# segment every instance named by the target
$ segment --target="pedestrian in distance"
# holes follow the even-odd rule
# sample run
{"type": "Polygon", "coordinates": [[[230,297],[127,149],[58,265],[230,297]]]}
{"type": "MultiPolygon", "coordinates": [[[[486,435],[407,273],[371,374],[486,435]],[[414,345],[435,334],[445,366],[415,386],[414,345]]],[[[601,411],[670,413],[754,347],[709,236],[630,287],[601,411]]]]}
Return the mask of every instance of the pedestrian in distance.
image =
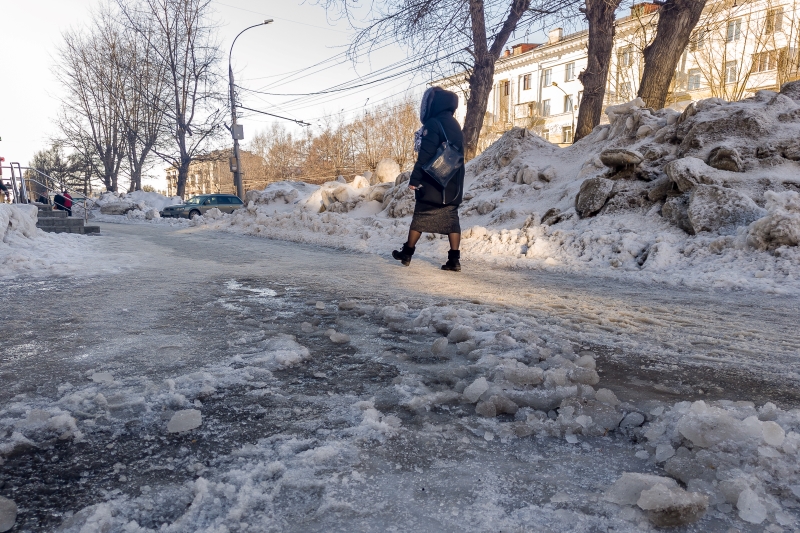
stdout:
{"type": "Polygon", "coordinates": [[[66,210],[65,205],[65,200],[64,196],[60,193],[56,193],[53,199],[53,203],[55,211],[56,210],[66,210]]]}
{"type": "Polygon", "coordinates": [[[10,195],[9,190],[5,184],[3,182],[1,178],[0,181],[0,192],[2,192],[5,204],[6,203],[10,203],[10,195]]]}
{"type": "Polygon", "coordinates": [[[407,240],[400,251],[395,250],[391,255],[403,265],[408,266],[415,251],[416,244],[423,233],[444,234],[448,236],[450,247],[447,261],[441,269],[460,272],[460,248],[461,232],[458,210],[463,198],[465,169],[463,163],[463,132],[454,114],[458,106],[458,98],[456,94],[438,87],[430,87],[423,95],[420,107],[420,119],[422,126],[415,134],[415,150],[419,153],[407,186],[414,191],[416,202],[407,240]]]}
{"type": "Polygon", "coordinates": [[[70,217],[72,216],[72,207],[73,201],[71,196],[67,190],[66,189],[63,191],[64,203],[64,207],[66,212],[67,210],[67,216],[70,217]]]}

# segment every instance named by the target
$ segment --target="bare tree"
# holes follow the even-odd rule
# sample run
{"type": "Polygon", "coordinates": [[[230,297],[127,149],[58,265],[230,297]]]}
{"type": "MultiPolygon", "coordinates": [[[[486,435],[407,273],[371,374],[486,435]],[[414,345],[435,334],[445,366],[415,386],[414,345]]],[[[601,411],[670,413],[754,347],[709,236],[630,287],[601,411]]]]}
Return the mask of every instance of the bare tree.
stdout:
{"type": "Polygon", "coordinates": [[[355,56],[370,50],[374,44],[384,43],[389,36],[407,47],[416,57],[419,68],[431,72],[441,72],[441,65],[445,63],[465,72],[468,88],[466,92],[467,108],[464,122],[465,154],[467,159],[474,157],[478,150],[480,134],[493,84],[495,65],[513,32],[531,28],[535,24],[543,24],[547,17],[564,12],[578,4],[580,0],[416,0],[412,2],[407,0],[316,0],[319,4],[348,19],[353,26],[358,26],[358,14],[365,8],[371,16],[354,40],[351,50],[355,56]]]}
{"type": "Polygon", "coordinates": [[[66,144],[82,153],[89,147],[100,164],[96,166],[106,190],[116,191],[121,164],[126,154],[126,140],[123,132],[124,126],[120,112],[119,98],[124,91],[124,80],[119,66],[122,43],[119,29],[112,21],[107,11],[99,11],[93,18],[92,30],[88,32],[71,31],[63,34],[63,43],[59,52],[57,76],[67,92],[63,105],[60,121],[60,128],[66,144]]]}
{"type": "Polygon", "coordinates": [[[166,64],[157,56],[154,50],[140,33],[127,29],[124,34],[123,44],[124,56],[121,68],[124,83],[122,92],[117,100],[120,106],[120,115],[123,121],[127,149],[128,169],[130,176],[130,191],[142,190],[142,176],[154,148],[164,140],[164,107],[161,105],[165,97],[166,64]]]}
{"type": "Polygon", "coordinates": [[[148,48],[154,61],[160,62],[165,73],[163,97],[151,105],[157,105],[164,118],[164,129],[171,142],[169,147],[153,147],[154,152],[178,170],[177,195],[184,196],[189,167],[194,158],[206,152],[211,139],[220,133],[224,112],[220,110],[220,93],[216,90],[220,77],[219,73],[220,49],[216,39],[216,25],[210,18],[211,0],[117,0],[118,6],[128,27],[139,34],[148,48]]]}
{"type": "Polygon", "coordinates": [[[586,4],[583,10],[589,23],[588,50],[588,56],[587,67],[579,74],[578,79],[583,85],[583,97],[580,103],[576,131],[574,137],[575,141],[591,133],[592,129],[600,123],[610,62],[614,44],[614,35],[615,29],[614,14],[621,0],[586,0],[586,4]]]}
{"type": "Polygon", "coordinates": [[[644,49],[644,58],[645,66],[639,88],[638,94],[645,102],[647,106],[656,109],[660,109],[664,107],[678,63],[684,51],[689,43],[692,32],[697,24],[706,5],[706,0],[670,0],[660,7],[656,34],[653,42],[644,49]]]}

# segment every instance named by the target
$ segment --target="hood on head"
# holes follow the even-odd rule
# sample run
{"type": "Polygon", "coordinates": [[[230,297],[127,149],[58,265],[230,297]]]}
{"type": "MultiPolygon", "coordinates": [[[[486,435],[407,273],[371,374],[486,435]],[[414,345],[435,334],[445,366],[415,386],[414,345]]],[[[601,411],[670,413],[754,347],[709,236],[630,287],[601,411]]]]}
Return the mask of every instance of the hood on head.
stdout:
{"type": "Polygon", "coordinates": [[[458,106],[458,98],[456,94],[450,91],[445,90],[439,87],[431,87],[424,92],[420,107],[420,119],[423,124],[428,119],[443,112],[448,112],[453,115],[458,106]]]}

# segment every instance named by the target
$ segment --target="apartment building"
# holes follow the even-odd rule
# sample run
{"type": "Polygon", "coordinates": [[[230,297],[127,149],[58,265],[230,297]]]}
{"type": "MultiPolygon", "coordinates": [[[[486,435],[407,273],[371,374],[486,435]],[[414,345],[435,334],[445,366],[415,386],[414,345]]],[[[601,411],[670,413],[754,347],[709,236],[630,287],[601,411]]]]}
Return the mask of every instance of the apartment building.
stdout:
{"type": "MultiPolygon", "coordinates": [[[[221,193],[236,194],[229,159],[231,155],[231,150],[218,150],[196,159],[190,164],[184,193],[187,198],[198,194],[221,193]]],[[[245,190],[260,189],[265,187],[269,181],[266,177],[265,162],[263,158],[246,150],[240,150],[243,173],[243,183],[245,190]]],[[[174,196],[177,192],[178,170],[174,167],[170,167],[166,170],[167,186],[167,196],[174,196]]]]}
{"type": "MultiPolygon", "coordinates": [[[[800,78],[798,67],[798,49],[800,43],[795,4],[773,0],[740,1],[727,0],[708,4],[677,67],[667,102],[667,106],[682,109],[692,101],[713,97],[734,100],[745,98],[762,89],[778,90],[782,83],[800,78]]],[[[515,126],[526,127],[554,144],[569,145],[572,141],[583,89],[577,75],[587,66],[588,30],[566,35],[560,27],[549,32],[547,42],[517,44],[507,49],[497,63],[481,141],[481,149],[490,144],[503,132],[515,126]]],[[[628,16],[617,19],[614,45],[605,96],[606,105],[623,103],[636,97],[644,67],[642,52],[655,35],[659,5],[649,3],[633,5],[628,16]]],[[[461,100],[457,116],[462,122],[466,111],[466,86],[455,75],[442,83],[457,91],[461,100]]]]}

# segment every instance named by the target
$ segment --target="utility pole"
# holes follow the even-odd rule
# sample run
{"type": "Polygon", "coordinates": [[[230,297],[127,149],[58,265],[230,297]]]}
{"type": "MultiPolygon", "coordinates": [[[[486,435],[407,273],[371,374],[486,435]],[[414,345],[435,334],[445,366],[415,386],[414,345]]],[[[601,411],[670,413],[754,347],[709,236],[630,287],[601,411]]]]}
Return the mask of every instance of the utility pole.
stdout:
{"type": "Polygon", "coordinates": [[[234,39],[229,52],[229,94],[232,125],[231,123],[230,131],[233,141],[233,156],[230,162],[230,168],[234,176],[234,183],[237,195],[243,202],[245,198],[245,193],[243,184],[240,153],[239,148],[239,141],[244,138],[242,126],[238,125],[237,120],[234,79],[231,62],[233,46],[240,35],[249,29],[273,23],[273,19],[268,19],[260,23],[244,29],[234,39]]]}

